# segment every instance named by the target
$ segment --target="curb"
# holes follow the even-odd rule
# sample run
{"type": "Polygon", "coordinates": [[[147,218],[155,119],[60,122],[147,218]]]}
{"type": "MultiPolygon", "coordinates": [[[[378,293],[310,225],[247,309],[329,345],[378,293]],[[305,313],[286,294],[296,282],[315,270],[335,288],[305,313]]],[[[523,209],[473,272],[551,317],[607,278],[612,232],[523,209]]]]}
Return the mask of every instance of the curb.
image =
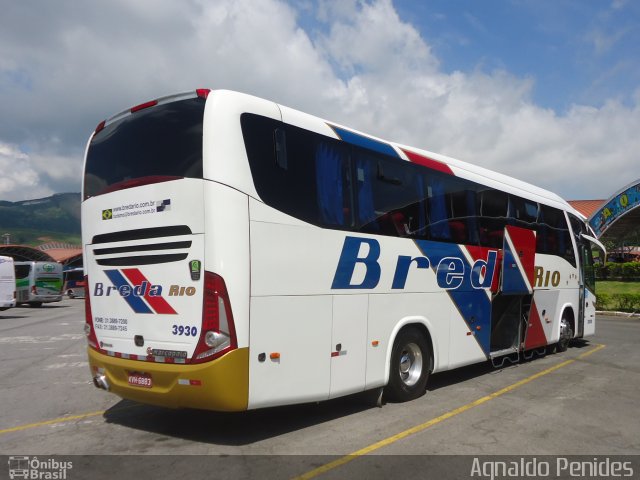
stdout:
{"type": "Polygon", "coordinates": [[[617,316],[631,318],[640,318],[640,313],[633,312],[633,313],[617,311],[596,311],[596,314],[601,315],[617,316]]]}

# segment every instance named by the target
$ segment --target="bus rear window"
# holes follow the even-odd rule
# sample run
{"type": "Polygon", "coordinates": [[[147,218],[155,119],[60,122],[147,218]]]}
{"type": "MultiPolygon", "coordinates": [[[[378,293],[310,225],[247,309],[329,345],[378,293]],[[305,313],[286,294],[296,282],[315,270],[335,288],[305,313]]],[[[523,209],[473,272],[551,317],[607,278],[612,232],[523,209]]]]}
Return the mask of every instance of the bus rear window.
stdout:
{"type": "Polygon", "coordinates": [[[29,265],[18,265],[16,264],[14,268],[15,268],[15,275],[16,279],[23,279],[28,277],[31,270],[31,266],[29,265]]]}
{"type": "Polygon", "coordinates": [[[198,97],[164,104],[138,111],[105,127],[92,138],[87,154],[84,181],[84,199],[109,192],[142,184],[187,177],[192,178],[203,178],[202,155],[203,119],[205,99],[198,97]]]}

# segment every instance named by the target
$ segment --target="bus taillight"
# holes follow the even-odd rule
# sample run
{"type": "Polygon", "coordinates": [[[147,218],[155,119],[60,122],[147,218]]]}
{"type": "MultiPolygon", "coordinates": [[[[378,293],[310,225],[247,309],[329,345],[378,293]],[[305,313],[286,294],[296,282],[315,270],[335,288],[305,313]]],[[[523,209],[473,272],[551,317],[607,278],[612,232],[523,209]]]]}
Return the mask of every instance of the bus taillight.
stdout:
{"type": "Polygon", "coordinates": [[[158,104],[158,100],[153,100],[135,106],[130,109],[130,113],[135,113],[141,110],[155,106],[158,104]]]}
{"type": "Polygon", "coordinates": [[[210,89],[196,89],[196,93],[198,97],[206,99],[211,91],[210,89]]]}
{"type": "Polygon", "coordinates": [[[102,120],[97,126],[94,132],[94,136],[96,135],[105,128],[106,124],[106,120],[102,120]]]}
{"type": "Polygon", "coordinates": [[[232,312],[229,298],[224,279],[218,275],[205,270],[204,281],[204,291],[202,321],[202,327],[198,344],[194,353],[191,363],[200,363],[214,359],[233,349],[237,348],[237,342],[232,312]]]}
{"type": "MultiPolygon", "coordinates": [[[[85,294],[85,323],[84,330],[87,337],[87,341],[92,348],[99,350],[98,342],[97,338],[93,324],[89,290],[87,287],[85,294]]],[[[84,281],[87,286],[89,285],[88,280],[88,276],[84,276],[84,281]]]]}

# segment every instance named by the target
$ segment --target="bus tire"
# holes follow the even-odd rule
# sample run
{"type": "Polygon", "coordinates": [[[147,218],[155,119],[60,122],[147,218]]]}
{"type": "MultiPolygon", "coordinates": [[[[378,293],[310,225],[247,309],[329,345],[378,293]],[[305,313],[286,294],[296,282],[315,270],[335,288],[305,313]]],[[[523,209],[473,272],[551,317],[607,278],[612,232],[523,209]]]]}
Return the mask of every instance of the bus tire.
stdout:
{"type": "Polygon", "coordinates": [[[429,345],[424,335],[415,328],[406,328],[401,330],[395,339],[391,355],[389,381],[384,391],[386,396],[389,400],[401,402],[412,400],[426,393],[426,386],[429,374],[429,345]]]}
{"type": "Polygon", "coordinates": [[[558,342],[556,346],[556,352],[562,352],[566,351],[573,336],[573,332],[571,327],[571,323],[565,314],[563,314],[560,324],[560,337],[558,342]]]}
{"type": "Polygon", "coordinates": [[[33,308],[38,308],[42,306],[42,302],[31,302],[30,301],[29,306],[33,308]]]}

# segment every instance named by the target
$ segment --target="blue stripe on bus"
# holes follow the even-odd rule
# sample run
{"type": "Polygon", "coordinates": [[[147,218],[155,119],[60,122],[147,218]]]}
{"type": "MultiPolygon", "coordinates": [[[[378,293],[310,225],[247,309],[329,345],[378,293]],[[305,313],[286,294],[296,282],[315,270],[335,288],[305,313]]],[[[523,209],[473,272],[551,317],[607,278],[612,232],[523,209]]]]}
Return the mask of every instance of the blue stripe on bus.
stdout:
{"type": "Polygon", "coordinates": [[[420,240],[415,240],[417,245],[424,255],[431,260],[431,264],[434,268],[445,258],[458,258],[464,263],[465,274],[460,277],[461,283],[458,288],[446,290],[461,315],[484,353],[489,357],[490,349],[491,325],[491,303],[485,289],[477,289],[472,286],[470,273],[472,268],[462,251],[460,245],[420,240]]]}
{"type": "Polygon", "coordinates": [[[516,262],[514,254],[506,241],[504,242],[503,259],[502,293],[507,294],[531,294],[524,278],[525,272],[521,271],[516,262]]]}
{"type": "MultiPolygon", "coordinates": [[[[127,296],[122,296],[133,310],[136,313],[154,313],[140,297],[132,295],[127,296]]],[[[133,291],[133,288],[127,281],[120,271],[116,270],[105,270],[104,272],[108,277],[116,288],[120,289],[123,286],[129,286],[133,291]]]]}
{"type": "Polygon", "coordinates": [[[372,139],[341,128],[330,124],[331,127],[343,141],[371,150],[387,155],[400,158],[398,154],[390,144],[389,144],[372,139]]]}

